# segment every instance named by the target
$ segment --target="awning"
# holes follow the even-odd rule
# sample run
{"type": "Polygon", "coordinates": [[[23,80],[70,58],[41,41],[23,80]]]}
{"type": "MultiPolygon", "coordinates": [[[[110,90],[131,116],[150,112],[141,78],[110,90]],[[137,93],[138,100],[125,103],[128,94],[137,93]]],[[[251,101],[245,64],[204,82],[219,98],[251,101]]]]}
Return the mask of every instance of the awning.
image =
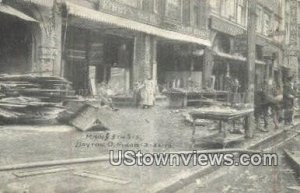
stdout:
{"type": "Polygon", "coordinates": [[[38,21],[31,17],[18,10],[13,8],[9,6],[4,4],[0,4],[0,12],[6,14],[13,16],[26,21],[33,22],[38,22],[38,21]]]}
{"type": "MultiPolygon", "coordinates": [[[[242,56],[233,55],[217,51],[214,51],[214,53],[215,55],[220,57],[221,58],[232,60],[244,62],[248,61],[247,60],[247,58],[242,56]]],[[[258,60],[256,60],[255,63],[258,64],[265,65],[265,62],[258,60]]]]}
{"type": "Polygon", "coordinates": [[[124,18],[108,14],[83,7],[66,1],[66,5],[68,13],[68,14],[96,22],[99,22],[112,25],[116,25],[116,26],[128,29],[145,33],[156,36],[161,37],[172,40],[180,41],[185,42],[194,43],[207,46],[211,46],[211,44],[209,40],[207,40],[188,35],[183,34],[176,32],[168,30],[162,29],[158,27],[153,26],[134,21],[124,18]]]}

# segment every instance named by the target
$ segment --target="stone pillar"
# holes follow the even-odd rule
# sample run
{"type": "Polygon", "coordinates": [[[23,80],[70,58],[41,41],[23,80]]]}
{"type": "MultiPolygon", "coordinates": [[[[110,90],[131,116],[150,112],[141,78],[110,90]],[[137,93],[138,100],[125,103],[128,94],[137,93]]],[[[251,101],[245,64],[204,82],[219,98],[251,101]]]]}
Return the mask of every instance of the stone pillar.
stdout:
{"type": "Polygon", "coordinates": [[[134,44],[133,68],[133,82],[140,81],[142,81],[148,78],[149,78],[153,79],[156,83],[157,75],[156,71],[157,67],[156,55],[157,43],[155,37],[146,34],[140,33],[135,37],[134,44]]]}
{"type": "MultiPolygon", "coordinates": [[[[254,92],[255,70],[255,62],[256,44],[255,46],[256,38],[256,12],[257,0],[251,0],[252,1],[249,1],[248,9],[248,13],[247,34],[248,43],[247,54],[247,66],[246,83],[246,87],[247,95],[246,102],[252,106],[253,108],[254,106],[254,92]]],[[[250,138],[254,137],[254,127],[253,122],[254,118],[254,114],[252,114],[246,118],[245,123],[246,121],[245,133],[245,137],[250,138]]]]}
{"type": "Polygon", "coordinates": [[[42,20],[39,25],[40,25],[40,40],[37,47],[38,58],[38,62],[33,68],[33,72],[42,75],[52,75],[61,76],[61,49],[62,41],[61,43],[62,23],[62,18],[57,8],[54,6],[52,9],[48,8],[44,8],[40,10],[42,20]]]}
{"type": "Polygon", "coordinates": [[[56,4],[53,9],[54,10],[55,24],[55,43],[54,45],[56,50],[55,57],[55,63],[53,71],[55,76],[63,76],[62,59],[62,30],[63,18],[60,11],[59,10],[59,9],[56,4]]]}
{"type": "Polygon", "coordinates": [[[208,87],[210,83],[210,79],[212,75],[213,67],[214,63],[213,59],[212,50],[208,48],[206,48],[204,54],[203,70],[202,75],[202,87],[204,88],[208,87]]]}
{"type": "Polygon", "coordinates": [[[154,83],[157,87],[157,41],[155,37],[153,37],[152,46],[152,66],[153,64],[152,71],[152,78],[154,81],[154,83]]]}

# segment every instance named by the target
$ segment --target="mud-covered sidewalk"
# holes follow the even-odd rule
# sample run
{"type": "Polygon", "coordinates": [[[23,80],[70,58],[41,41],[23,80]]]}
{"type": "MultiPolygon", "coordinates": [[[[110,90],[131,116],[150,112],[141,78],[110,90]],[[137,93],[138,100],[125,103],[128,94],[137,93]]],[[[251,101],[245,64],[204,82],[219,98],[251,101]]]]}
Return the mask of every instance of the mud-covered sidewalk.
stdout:
{"type": "MultiPolygon", "coordinates": [[[[0,129],[0,147],[1,157],[0,162],[2,166],[43,161],[62,160],[77,158],[86,158],[104,156],[108,156],[109,149],[120,150],[140,150],[143,152],[164,152],[187,151],[206,149],[206,146],[193,146],[191,141],[192,133],[192,129],[191,124],[185,121],[184,114],[186,110],[179,110],[169,109],[164,106],[157,106],[151,109],[123,108],[116,112],[120,118],[113,123],[122,129],[115,130],[112,127],[110,130],[100,131],[81,132],[72,127],[65,125],[53,125],[49,126],[39,125],[34,126],[30,125],[2,126],[0,129]]],[[[55,168],[68,168],[66,171],[34,176],[20,177],[16,177],[15,171],[6,171],[0,173],[0,187],[6,188],[10,186],[17,188],[27,187],[30,192],[96,192],[143,192],[150,189],[153,185],[184,172],[195,169],[200,169],[191,166],[169,167],[152,166],[150,167],[127,166],[113,167],[107,161],[81,164],[56,166],[55,168]],[[95,174],[107,175],[114,176],[129,182],[126,184],[118,184],[88,177],[83,177],[79,175],[75,175],[74,172],[87,171],[91,171],[95,174]]],[[[281,131],[273,131],[270,125],[270,132],[266,133],[255,131],[254,139],[248,139],[236,144],[231,147],[245,147],[255,143],[262,139],[272,135],[281,131]]],[[[215,129],[216,123],[212,122],[204,127],[200,126],[197,129],[197,137],[199,138],[219,131],[215,129]]],[[[28,169],[24,171],[30,171],[36,169],[28,169]]]]}

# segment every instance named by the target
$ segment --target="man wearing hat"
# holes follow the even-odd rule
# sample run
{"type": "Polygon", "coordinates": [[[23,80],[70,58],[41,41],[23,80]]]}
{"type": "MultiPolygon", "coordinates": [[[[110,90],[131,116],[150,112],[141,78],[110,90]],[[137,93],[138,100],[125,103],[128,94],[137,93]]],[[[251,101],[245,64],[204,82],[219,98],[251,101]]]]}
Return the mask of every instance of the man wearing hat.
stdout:
{"type": "Polygon", "coordinates": [[[284,120],[286,125],[293,124],[294,105],[294,101],[296,93],[295,92],[293,86],[292,79],[293,81],[293,76],[291,75],[287,77],[285,83],[283,87],[283,100],[284,116],[284,120]]]}

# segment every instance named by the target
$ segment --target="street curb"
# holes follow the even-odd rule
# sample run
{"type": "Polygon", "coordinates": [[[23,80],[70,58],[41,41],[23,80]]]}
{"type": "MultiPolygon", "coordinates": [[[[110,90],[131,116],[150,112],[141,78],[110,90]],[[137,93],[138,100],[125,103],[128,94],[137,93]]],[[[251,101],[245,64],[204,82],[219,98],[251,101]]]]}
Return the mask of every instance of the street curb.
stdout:
{"type": "MultiPolygon", "coordinates": [[[[194,170],[189,173],[186,173],[178,175],[173,178],[170,179],[166,182],[160,182],[154,185],[151,190],[146,191],[152,193],[173,193],[177,191],[183,187],[188,185],[192,183],[195,179],[203,177],[223,167],[221,166],[206,166],[205,168],[197,169],[199,170],[194,170]]],[[[285,128],[282,129],[272,135],[262,139],[254,144],[250,144],[248,147],[244,148],[248,150],[253,150],[257,149],[261,150],[265,148],[263,147],[266,145],[271,141],[280,140],[287,135],[287,130],[291,129],[300,125],[300,123],[297,123],[296,125],[285,128]]]]}

